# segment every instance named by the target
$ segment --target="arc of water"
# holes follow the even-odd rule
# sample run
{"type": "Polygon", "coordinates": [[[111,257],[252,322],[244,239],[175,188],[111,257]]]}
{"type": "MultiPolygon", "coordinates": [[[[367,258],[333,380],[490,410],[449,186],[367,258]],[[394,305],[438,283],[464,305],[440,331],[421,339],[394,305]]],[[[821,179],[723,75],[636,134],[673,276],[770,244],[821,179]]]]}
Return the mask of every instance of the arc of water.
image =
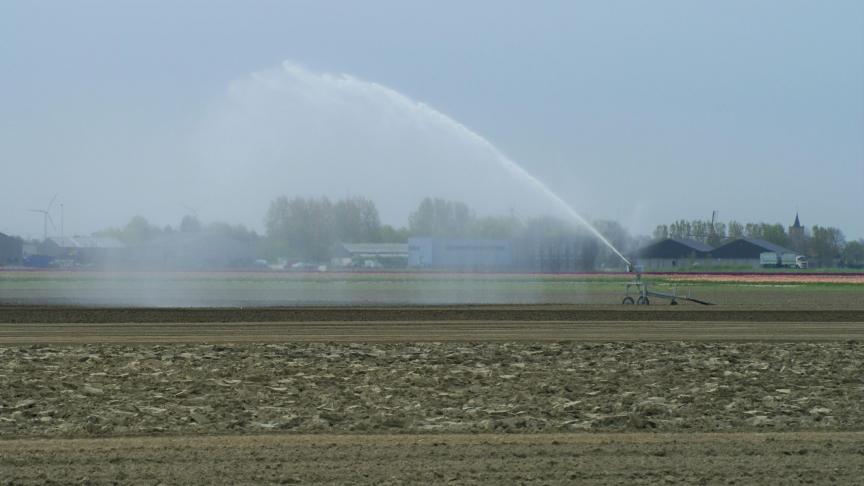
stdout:
{"type": "Polygon", "coordinates": [[[552,201],[560,208],[564,210],[567,215],[587,229],[591,234],[597,238],[629,266],[631,265],[630,261],[605,237],[590,223],[558,195],[542,182],[518,164],[504,154],[487,140],[466,127],[450,119],[454,123],[458,125],[460,129],[464,130],[471,136],[475,137],[478,142],[486,144],[490,150],[493,150],[501,164],[509,171],[516,176],[524,180],[546,197],[552,201]]]}
{"type": "MultiPolygon", "coordinates": [[[[510,173],[521,180],[525,181],[561,209],[573,220],[587,229],[591,234],[597,238],[616,255],[629,267],[631,263],[620,251],[589,222],[571,206],[545,184],[517,163],[507,156],[491,142],[466,126],[441,112],[423,103],[412,102],[414,106],[441,122],[451,126],[461,133],[490,150],[495,156],[497,161],[510,173]]],[[[381,87],[402,98],[406,101],[410,101],[407,97],[389,88],[381,87]]]]}
{"type": "MultiPolygon", "coordinates": [[[[306,99],[321,100],[329,102],[337,101],[349,105],[382,96],[397,110],[402,110],[408,114],[418,114],[417,118],[431,122],[456,133],[490,153],[498,164],[517,180],[526,184],[560,209],[574,222],[584,227],[629,266],[629,262],[618,249],[589,222],[570,205],[541,181],[505,154],[487,139],[449,116],[421,102],[416,101],[389,87],[343,74],[336,75],[312,72],[290,61],[282,62],[283,74],[288,76],[291,82],[286,85],[280,82],[280,77],[267,72],[253,74],[252,78],[256,84],[263,84],[268,90],[298,92],[306,99]]],[[[240,84],[236,86],[241,92],[244,85],[240,84]]]]}

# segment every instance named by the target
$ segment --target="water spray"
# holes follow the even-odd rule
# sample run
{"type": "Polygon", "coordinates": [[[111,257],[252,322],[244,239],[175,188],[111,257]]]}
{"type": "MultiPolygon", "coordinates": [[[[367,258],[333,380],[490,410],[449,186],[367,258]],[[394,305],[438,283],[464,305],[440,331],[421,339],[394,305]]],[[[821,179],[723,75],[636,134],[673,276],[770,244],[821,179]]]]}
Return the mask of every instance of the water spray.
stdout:
{"type": "Polygon", "coordinates": [[[450,126],[493,153],[497,161],[511,174],[517,178],[524,181],[561,209],[574,221],[586,228],[591,234],[597,238],[625,263],[628,269],[632,267],[631,262],[589,222],[571,206],[545,184],[505,154],[487,139],[466,126],[441,112],[425,104],[412,101],[405,96],[389,88],[383,87],[391,94],[411,103],[415,107],[438,121],[450,126]]]}
{"type": "MultiPolygon", "coordinates": [[[[507,156],[487,139],[445,114],[386,86],[344,74],[331,74],[314,72],[286,60],[280,70],[259,72],[232,83],[227,100],[210,119],[207,128],[217,130],[204,146],[208,152],[202,154],[202,168],[214,181],[213,185],[226,184],[237,185],[239,180],[253,172],[247,167],[232,169],[234,161],[250,157],[262,160],[259,151],[243,147],[264,147],[264,153],[280,154],[271,161],[274,168],[283,167],[286,161],[307,159],[307,155],[331,146],[325,140],[307,145],[302,137],[296,144],[286,143],[286,136],[303,136],[302,130],[315,126],[325,128],[309,134],[311,138],[332,134],[348,136],[351,142],[385,147],[400,140],[374,139],[382,134],[392,137],[393,129],[404,129],[410,134],[419,133],[421,137],[444,137],[443,142],[456,144],[462,152],[464,163],[474,163],[476,168],[485,169],[484,163],[503,171],[495,173],[534,195],[546,205],[550,203],[571,221],[587,229],[588,233],[599,240],[626,264],[631,264],[596,228],[546,185],[507,156]],[[223,142],[242,135],[245,124],[251,125],[248,132],[251,140],[227,146],[223,142]],[[214,163],[220,156],[229,162],[221,168],[214,168],[214,163]],[[290,117],[294,113],[304,115],[302,121],[290,117]],[[294,156],[291,151],[298,151],[300,156],[294,156]]],[[[352,161],[357,154],[336,154],[322,163],[306,162],[298,163],[297,170],[316,170],[333,161],[352,161]]],[[[332,176],[310,178],[300,190],[307,192],[332,176]]],[[[433,153],[429,161],[430,165],[442,159],[447,160],[448,153],[433,153]]],[[[258,174],[268,181],[278,180],[271,171],[261,170],[258,174]]],[[[389,152],[384,153],[375,157],[387,160],[389,152]]],[[[401,186],[404,181],[394,180],[394,185],[401,186]]],[[[437,167],[430,167],[430,174],[434,174],[437,167]]]]}

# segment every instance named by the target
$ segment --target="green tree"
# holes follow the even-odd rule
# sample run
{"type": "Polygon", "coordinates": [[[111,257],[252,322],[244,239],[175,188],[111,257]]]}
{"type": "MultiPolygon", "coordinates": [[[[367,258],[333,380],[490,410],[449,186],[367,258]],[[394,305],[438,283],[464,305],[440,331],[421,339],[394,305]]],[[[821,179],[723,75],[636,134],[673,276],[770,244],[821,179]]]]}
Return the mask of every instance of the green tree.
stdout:
{"type": "Polygon", "coordinates": [[[843,251],[843,261],[846,266],[858,268],[864,266],[864,240],[859,240],[857,241],[851,241],[846,244],[843,251]]]}
{"type": "Polygon", "coordinates": [[[619,223],[613,220],[595,220],[593,225],[598,231],[605,238],[614,246],[621,251],[625,251],[629,250],[631,239],[627,230],[619,223]]]}
{"type": "Polygon", "coordinates": [[[333,207],[334,230],[338,241],[355,243],[380,241],[381,235],[381,225],[377,208],[373,201],[362,197],[352,197],[337,201],[333,207]]]}
{"type": "Polygon", "coordinates": [[[691,232],[689,236],[691,238],[700,241],[706,241],[710,233],[710,223],[706,221],[702,220],[694,220],[690,222],[690,226],[691,232]]]}
{"type": "Polygon", "coordinates": [[[270,246],[270,251],[281,252],[283,256],[313,261],[324,261],[329,258],[330,249],[335,240],[333,205],[328,198],[303,198],[297,197],[292,199],[282,196],[272,202],[265,218],[265,225],[270,246]]]}
{"type": "Polygon", "coordinates": [[[259,237],[256,232],[248,229],[243,224],[232,225],[228,223],[220,222],[214,222],[207,225],[206,228],[203,228],[199,231],[205,231],[212,234],[222,235],[235,240],[249,242],[255,242],[259,237]]]}
{"type": "Polygon", "coordinates": [[[811,237],[808,244],[809,254],[816,262],[818,266],[826,267],[833,266],[836,260],[841,257],[843,249],[843,244],[845,239],[842,232],[838,229],[833,227],[821,227],[815,224],[811,230],[811,237]]]}
{"type": "Polygon", "coordinates": [[[139,245],[146,242],[159,235],[162,231],[158,227],[150,224],[145,217],[138,215],[131,219],[119,234],[119,239],[128,245],[139,245]]]}
{"type": "Polygon", "coordinates": [[[463,237],[468,235],[471,225],[475,218],[473,213],[465,203],[450,201],[439,198],[424,198],[416,210],[409,215],[409,232],[415,236],[436,236],[463,237]]]}
{"type": "Polygon", "coordinates": [[[406,243],[409,237],[409,230],[403,227],[397,228],[386,224],[381,226],[379,233],[379,238],[380,242],[389,243],[406,243]]]}
{"type": "Polygon", "coordinates": [[[680,220],[673,223],[669,226],[669,237],[679,239],[691,238],[693,233],[692,231],[690,222],[685,220],[680,220]]]}
{"type": "Polygon", "coordinates": [[[523,234],[526,238],[531,240],[554,239],[561,239],[572,238],[581,235],[575,226],[557,218],[551,217],[537,217],[530,218],[525,222],[523,234]]]}
{"type": "Polygon", "coordinates": [[[763,238],[763,228],[761,224],[750,223],[746,223],[744,230],[744,235],[749,238],[763,238]]]}
{"type": "Polygon", "coordinates": [[[765,240],[781,246],[788,246],[789,242],[785,227],[781,224],[777,223],[775,224],[763,224],[762,237],[765,240]]]}
{"type": "Polygon", "coordinates": [[[719,222],[714,222],[713,226],[709,225],[709,233],[705,241],[711,246],[715,247],[719,246],[726,237],[726,224],[719,222]]]}
{"type": "Polygon", "coordinates": [[[494,216],[486,216],[474,219],[469,230],[469,235],[472,237],[488,239],[511,239],[517,237],[523,230],[523,225],[519,219],[511,216],[500,217],[494,216]]]}
{"type": "Polygon", "coordinates": [[[202,224],[198,218],[194,216],[190,215],[186,215],[182,218],[179,229],[182,232],[200,232],[203,228],[202,224]]]}
{"type": "Polygon", "coordinates": [[[668,226],[664,225],[659,225],[654,231],[655,240],[666,239],[664,238],[691,239],[715,245],[719,244],[725,237],[726,231],[726,225],[722,223],[709,221],[705,220],[696,219],[691,221],[683,220],[678,220],[668,226]]]}
{"type": "Polygon", "coordinates": [[[734,220],[730,220],[728,224],[728,237],[732,239],[744,237],[744,226],[739,222],[734,220]]]}
{"type": "Polygon", "coordinates": [[[788,246],[789,240],[785,228],[782,224],[778,223],[773,224],[761,223],[747,223],[745,226],[745,235],[749,238],[755,238],[762,239],[781,246],[788,246]]]}

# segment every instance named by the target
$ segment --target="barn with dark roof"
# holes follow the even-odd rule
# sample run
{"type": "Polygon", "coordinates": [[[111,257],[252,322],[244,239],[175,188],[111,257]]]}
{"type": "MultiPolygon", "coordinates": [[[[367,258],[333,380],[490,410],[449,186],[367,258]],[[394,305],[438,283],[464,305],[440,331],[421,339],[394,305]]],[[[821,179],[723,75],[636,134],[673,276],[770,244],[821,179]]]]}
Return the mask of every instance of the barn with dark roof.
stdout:
{"type": "Polygon", "coordinates": [[[647,270],[669,270],[684,269],[702,264],[710,258],[713,251],[711,246],[697,240],[674,238],[668,238],[648,245],[639,249],[635,253],[635,261],[647,270]]]}
{"type": "Polygon", "coordinates": [[[711,253],[713,258],[719,263],[726,264],[744,264],[759,267],[760,254],[764,252],[789,253],[794,253],[792,250],[762,239],[754,238],[739,238],[727,242],[714,249],[711,253]]]}

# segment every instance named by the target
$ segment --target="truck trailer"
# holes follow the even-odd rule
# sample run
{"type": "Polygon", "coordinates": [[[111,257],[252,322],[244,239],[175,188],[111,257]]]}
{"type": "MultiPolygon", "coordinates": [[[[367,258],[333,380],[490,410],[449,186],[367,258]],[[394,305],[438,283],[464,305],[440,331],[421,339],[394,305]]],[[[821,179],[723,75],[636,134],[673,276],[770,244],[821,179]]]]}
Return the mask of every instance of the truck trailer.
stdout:
{"type": "Polygon", "coordinates": [[[760,254],[760,263],[762,267],[771,268],[790,268],[807,269],[807,261],[805,256],[787,252],[786,253],[770,252],[764,252],[760,254]]]}

